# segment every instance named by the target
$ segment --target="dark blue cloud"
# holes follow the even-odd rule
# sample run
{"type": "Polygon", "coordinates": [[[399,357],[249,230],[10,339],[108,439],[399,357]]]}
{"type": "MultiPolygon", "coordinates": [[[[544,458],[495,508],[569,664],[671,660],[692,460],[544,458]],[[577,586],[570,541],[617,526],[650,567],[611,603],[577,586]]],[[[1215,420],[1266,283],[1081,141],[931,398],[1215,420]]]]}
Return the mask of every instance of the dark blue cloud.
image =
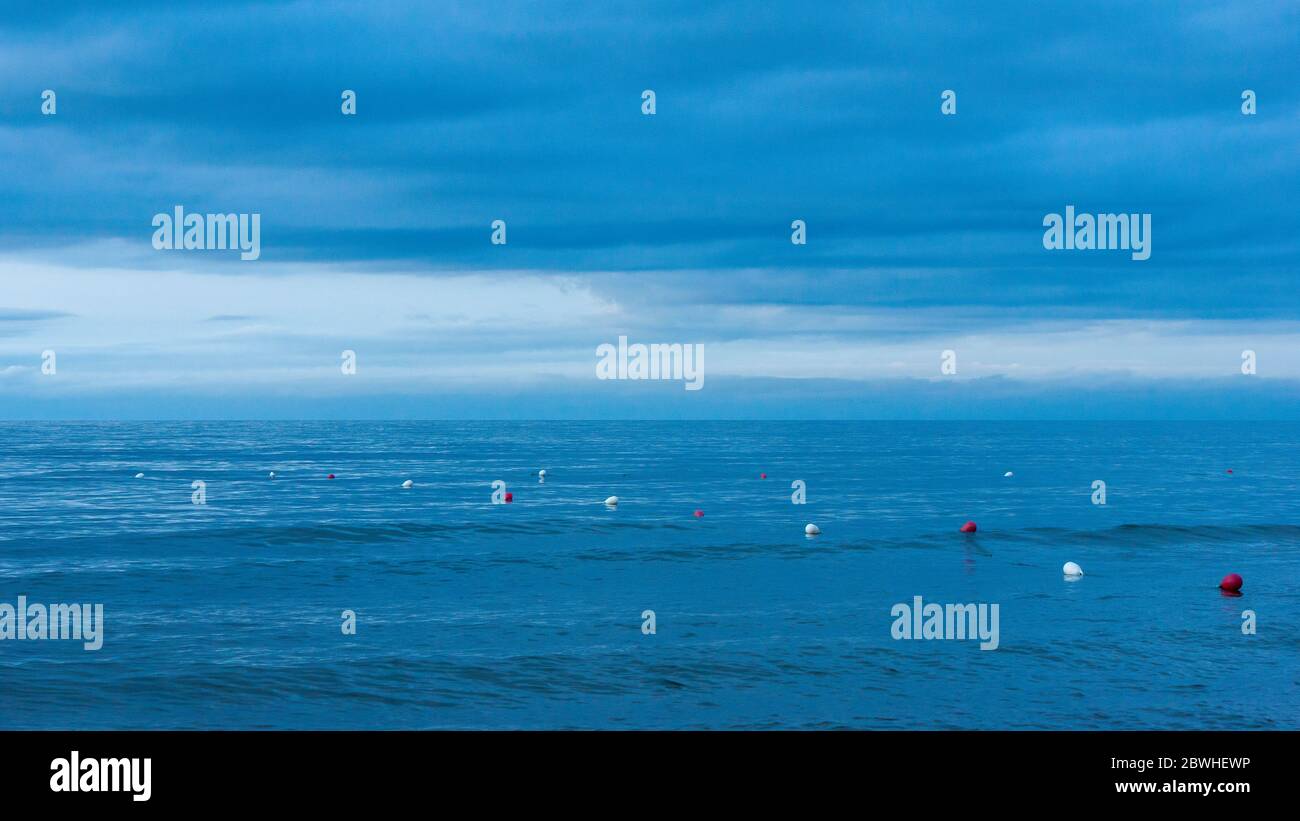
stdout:
{"type": "Polygon", "coordinates": [[[0,307],[0,322],[34,322],[67,317],[71,315],[60,311],[41,310],[11,309],[0,307]]]}
{"type": "Polygon", "coordinates": [[[112,237],[146,243],[150,215],[180,202],[192,208],[263,213],[266,260],[397,261],[437,270],[503,267],[563,271],[766,270],[779,285],[761,297],[892,304],[1009,304],[1017,294],[1036,304],[1182,315],[1288,315],[1300,307],[1294,287],[1300,222],[1289,203],[1300,182],[1294,147],[1300,134],[1294,43],[1300,16],[1292,2],[1225,9],[1214,3],[963,4],[862,4],[822,8],[801,3],[662,4],[644,9],[614,4],[336,4],[316,12],[291,4],[80,3],[8,16],[3,37],[27,59],[0,91],[4,142],[17,167],[0,181],[0,222],[10,247],[112,237]],[[1048,255],[1040,248],[1041,217],[1068,204],[1087,210],[1150,211],[1156,223],[1153,260],[1136,264],[1119,255],[1048,255]],[[498,217],[510,223],[509,248],[489,247],[487,225],[498,217]],[[60,93],[57,117],[38,115],[38,92],[48,86],[60,93]],[[806,219],[812,242],[801,249],[788,244],[789,221],[806,219]],[[345,119],[338,110],[343,87],[359,92],[359,116],[345,119]],[[1243,118],[1237,96],[1248,86],[1259,94],[1260,114],[1243,118]],[[958,116],[939,116],[939,91],[958,90],[958,116]],[[640,91],[658,92],[657,115],[640,115],[640,91]],[[946,286],[896,271],[946,270],[946,286]]]}
{"type": "MultiPolygon", "coordinates": [[[[778,336],[784,329],[709,322],[710,313],[731,306],[816,307],[830,317],[869,310],[908,311],[912,322],[837,333],[864,338],[999,326],[1014,322],[1108,319],[1295,319],[1300,311],[1300,220],[1293,202],[1300,185],[1300,63],[1295,56],[1300,10],[1295,2],[896,3],[411,3],[73,2],[8,9],[0,25],[0,240],[5,250],[54,264],[134,268],[186,267],[242,276],[273,276],[302,262],[439,277],[463,271],[511,271],[570,277],[628,310],[627,326],[700,338],[697,326],[722,338],[778,336]],[[150,249],[151,216],[179,204],[200,212],[260,212],[262,261],[249,267],[227,258],[158,254],[150,249]],[[1151,212],[1153,257],[1043,251],[1041,220],[1071,204],[1090,212],[1151,212]],[[1248,87],[1258,94],[1259,114],[1242,116],[1239,96],[1248,87]],[[493,219],[508,221],[509,244],[488,243],[493,219]],[[358,116],[339,113],[341,90],[358,92],[358,116]],[[955,118],[938,112],[943,89],[959,93],[955,118]],[[40,92],[58,92],[58,115],[40,115],[40,92]],[[788,242],[792,219],[808,223],[807,246],[788,242]],[[646,87],[658,93],[655,117],[639,112],[646,87]]],[[[1023,397],[1027,407],[1071,407],[1071,402],[1023,397]]],[[[1144,402],[1140,392],[1124,388],[1116,407],[1144,402]]],[[[213,321],[260,318],[261,305],[213,321]]]]}

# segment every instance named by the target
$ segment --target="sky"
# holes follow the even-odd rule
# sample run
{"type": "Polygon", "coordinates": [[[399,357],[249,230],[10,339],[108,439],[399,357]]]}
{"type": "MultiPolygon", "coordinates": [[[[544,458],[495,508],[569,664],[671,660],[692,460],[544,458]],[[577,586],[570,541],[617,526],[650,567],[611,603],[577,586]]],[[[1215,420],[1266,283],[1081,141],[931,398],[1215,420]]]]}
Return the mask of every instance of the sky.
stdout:
{"type": "Polygon", "coordinates": [[[85,2],[9,8],[0,23],[0,419],[438,418],[1300,419],[1300,59],[1300,6],[1291,0],[1238,3],[792,3],[85,2]],[[598,380],[596,348],[622,335],[632,342],[704,346],[704,388],[687,391],[682,381],[598,380]],[[189,213],[260,214],[260,258],[242,261],[236,251],[155,249],[153,218],[180,205],[189,213]],[[1043,248],[1045,215],[1077,212],[1151,214],[1151,254],[1043,248]],[[793,220],[805,222],[807,244],[791,243],[793,220]],[[356,92],[356,114],[341,112],[343,90],[356,92]],[[492,244],[493,220],[506,222],[506,243],[492,244]],[[956,92],[956,114],[941,112],[943,91],[956,92]],[[1256,114],[1242,113],[1244,89],[1255,92],[1256,114]],[[356,373],[342,373],[343,351],[355,351],[356,373]],[[643,90],[655,91],[655,113],[643,114],[643,90]],[[943,352],[955,352],[956,373],[942,372],[943,352]],[[55,113],[42,113],[44,91],[54,91],[55,113]],[[1243,373],[1243,351],[1254,351],[1255,373],[1243,373]]]}

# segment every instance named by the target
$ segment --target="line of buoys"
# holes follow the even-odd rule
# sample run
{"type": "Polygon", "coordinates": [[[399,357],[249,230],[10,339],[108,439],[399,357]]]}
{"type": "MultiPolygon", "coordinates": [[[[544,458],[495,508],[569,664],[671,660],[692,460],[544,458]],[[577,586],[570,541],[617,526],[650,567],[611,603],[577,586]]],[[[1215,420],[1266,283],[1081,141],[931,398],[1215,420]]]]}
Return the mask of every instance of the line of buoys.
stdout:
{"type": "MultiPolygon", "coordinates": [[[[1236,573],[1229,573],[1220,581],[1219,588],[1226,593],[1240,595],[1240,591],[1244,583],[1242,577],[1236,573]]],[[[1077,562],[1069,561],[1062,566],[1063,577],[1072,581],[1077,580],[1085,575],[1081,566],[1077,562]]],[[[959,528],[961,533],[972,533],[977,532],[977,524],[972,521],[968,521],[959,528]]],[[[812,536],[821,532],[815,525],[810,524],[805,527],[805,533],[812,536]]]]}
{"type": "MultiPolygon", "coordinates": [[[[1226,593],[1239,595],[1244,582],[1238,573],[1229,573],[1220,581],[1219,588],[1226,593]]],[[[1062,570],[1063,576],[1071,580],[1076,580],[1085,575],[1080,565],[1072,561],[1064,563],[1062,570]]],[[[822,530],[815,524],[809,522],[805,527],[805,535],[809,537],[820,535],[822,530]]],[[[969,519],[959,529],[961,533],[977,533],[977,524],[969,519]]],[[[603,502],[608,508],[615,508],[619,503],[619,496],[609,496],[603,502]]],[[[407,479],[400,486],[406,490],[415,486],[413,480],[407,479]]],[[[506,503],[513,503],[513,492],[506,492],[504,499],[506,503]]],[[[697,508],[693,513],[694,518],[703,518],[704,512],[697,508]]],[[[543,469],[538,472],[539,479],[544,480],[547,472],[543,469]]],[[[141,479],[146,477],[143,472],[138,472],[134,478],[141,479]]],[[[275,471],[269,471],[268,479],[274,479],[276,475],[275,471]]],[[[1006,471],[1003,476],[1009,478],[1014,475],[1012,471],[1006,471]]],[[[331,472],[326,478],[332,480],[337,477],[331,472]]],[[[766,479],[767,473],[761,473],[759,478],[766,479]]],[[[1228,469],[1226,473],[1233,473],[1232,469],[1228,469]]]]}

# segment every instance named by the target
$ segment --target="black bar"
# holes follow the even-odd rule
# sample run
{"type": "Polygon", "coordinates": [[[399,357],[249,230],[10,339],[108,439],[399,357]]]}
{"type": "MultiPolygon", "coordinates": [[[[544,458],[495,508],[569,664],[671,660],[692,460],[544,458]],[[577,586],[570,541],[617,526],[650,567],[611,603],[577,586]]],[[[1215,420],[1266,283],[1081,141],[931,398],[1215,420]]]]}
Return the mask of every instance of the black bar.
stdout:
{"type": "Polygon", "coordinates": [[[965,802],[970,808],[1039,797],[1073,807],[1079,803],[1121,806],[1194,800],[1207,807],[1231,810],[1256,797],[1277,801],[1289,792],[1297,733],[1258,732],[816,732],[692,733],[680,732],[9,732],[0,734],[0,764],[5,795],[53,809],[115,806],[130,810],[240,808],[284,803],[326,809],[373,806],[395,800],[418,801],[449,809],[459,800],[486,806],[533,796],[538,811],[557,802],[599,805],[598,795],[610,789],[624,790],[630,806],[682,807],[681,800],[695,792],[750,801],[807,792],[818,800],[845,799],[877,806],[892,800],[917,801],[919,806],[965,802]],[[150,758],[148,800],[135,800],[129,788],[118,792],[52,791],[53,762],[75,751],[82,767],[105,758],[150,758]],[[1190,791],[1189,784],[1211,784],[1209,795],[1190,791]],[[1151,794],[1133,795],[1132,789],[1155,789],[1151,794]]]}

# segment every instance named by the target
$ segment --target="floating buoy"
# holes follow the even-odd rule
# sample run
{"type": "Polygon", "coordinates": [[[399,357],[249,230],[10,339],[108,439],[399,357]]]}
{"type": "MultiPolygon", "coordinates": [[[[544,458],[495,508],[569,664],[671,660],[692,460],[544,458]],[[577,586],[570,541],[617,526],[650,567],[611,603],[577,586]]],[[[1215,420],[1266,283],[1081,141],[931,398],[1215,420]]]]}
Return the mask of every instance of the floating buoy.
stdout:
{"type": "Polygon", "coordinates": [[[604,502],[605,505],[612,507],[616,507],[619,503],[619,497],[615,496],[609,496],[604,502]]]}
{"type": "Polygon", "coordinates": [[[810,523],[805,526],[805,534],[808,536],[815,536],[821,534],[820,528],[814,524],[810,523]]]}
{"type": "Polygon", "coordinates": [[[506,503],[511,503],[513,500],[513,492],[506,492],[504,499],[506,503]]]}
{"type": "Polygon", "coordinates": [[[696,509],[698,510],[695,510],[693,515],[697,518],[701,518],[704,516],[704,512],[701,510],[696,509]]]}
{"type": "Polygon", "coordinates": [[[977,526],[975,522],[971,521],[968,521],[960,527],[960,532],[965,533],[972,533],[977,531],[977,526]]]}
{"type": "Polygon", "coordinates": [[[1077,577],[1085,575],[1079,564],[1073,562],[1066,562],[1063,566],[1062,571],[1064,576],[1077,577]]]}
{"type": "Polygon", "coordinates": [[[767,474],[765,473],[761,473],[760,476],[761,479],[765,479],[767,478],[767,474]]]}
{"type": "Polygon", "coordinates": [[[331,480],[335,479],[335,475],[331,473],[327,477],[327,479],[331,480]]]}
{"type": "Polygon", "coordinates": [[[538,476],[541,478],[545,478],[546,474],[547,476],[547,471],[544,469],[540,470],[539,469],[538,476]]]}
{"type": "Polygon", "coordinates": [[[1012,471],[1008,471],[1004,473],[1004,477],[1007,478],[1013,477],[1014,475],[1012,471]]]}
{"type": "Polygon", "coordinates": [[[413,481],[409,479],[402,482],[402,488],[408,489],[413,487],[413,481]]]}
{"type": "Polygon", "coordinates": [[[145,476],[144,472],[140,472],[136,474],[134,478],[138,479],[146,477],[145,476]]]}
{"type": "Polygon", "coordinates": [[[1238,573],[1230,573],[1221,580],[1219,587],[1223,590],[1229,592],[1239,592],[1243,585],[1243,579],[1238,573]]]}
{"type": "Polygon", "coordinates": [[[1227,469],[1226,473],[1229,474],[1233,474],[1233,470],[1231,469],[1227,469]]]}
{"type": "Polygon", "coordinates": [[[270,471],[268,477],[268,478],[274,480],[275,476],[276,475],[274,471],[270,471]]]}

